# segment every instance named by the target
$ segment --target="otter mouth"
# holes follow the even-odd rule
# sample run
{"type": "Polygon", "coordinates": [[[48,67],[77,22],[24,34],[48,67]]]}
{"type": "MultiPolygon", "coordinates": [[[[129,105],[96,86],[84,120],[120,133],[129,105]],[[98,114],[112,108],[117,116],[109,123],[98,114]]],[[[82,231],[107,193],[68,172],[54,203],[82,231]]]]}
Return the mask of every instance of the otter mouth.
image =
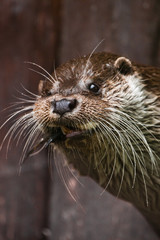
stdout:
{"type": "Polygon", "coordinates": [[[54,143],[66,140],[66,139],[71,138],[80,137],[85,135],[88,134],[89,131],[87,130],[83,130],[69,126],[70,127],[66,126],[59,126],[61,127],[57,127],[49,130],[50,135],[50,139],[53,139],[49,142],[52,143],[54,143]]]}
{"type": "Polygon", "coordinates": [[[70,138],[84,135],[85,134],[89,131],[85,130],[82,130],[71,127],[66,127],[62,126],[61,129],[62,134],[63,132],[63,136],[64,134],[66,138],[70,138]]]}
{"type": "Polygon", "coordinates": [[[71,138],[75,138],[82,137],[87,135],[92,131],[86,130],[81,130],[76,128],[70,127],[63,126],[59,127],[53,127],[47,128],[47,133],[45,133],[44,137],[39,140],[28,152],[25,157],[26,160],[27,158],[37,154],[45,148],[46,148],[52,143],[59,144],[57,143],[63,142],[67,139],[71,138]]]}
{"type": "Polygon", "coordinates": [[[76,127],[74,127],[70,125],[60,125],[59,127],[53,128],[53,131],[55,132],[54,128],[55,129],[57,129],[57,133],[59,133],[58,139],[60,136],[60,140],[63,135],[63,139],[72,138],[85,137],[83,136],[92,135],[94,132],[96,128],[97,130],[97,124],[94,122],[89,122],[87,123],[83,124],[85,125],[80,125],[76,127]]]}

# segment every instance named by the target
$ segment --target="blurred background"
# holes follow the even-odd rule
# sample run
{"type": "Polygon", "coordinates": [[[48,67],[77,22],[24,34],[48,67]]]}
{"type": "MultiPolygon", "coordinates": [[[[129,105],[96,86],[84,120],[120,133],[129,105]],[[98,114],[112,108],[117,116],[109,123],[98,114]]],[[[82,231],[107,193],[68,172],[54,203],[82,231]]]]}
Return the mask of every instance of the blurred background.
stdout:
{"type": "MultiPolygon", "coordinates": [[[[158,66],[160,62],[160,0],[154,0],[41,0],[0,0],[0,7],[0,119],[1,125],[10,113],[10,110],[1,111],[16,101],[17,90],[22,91],[21,84],[36,94],[38,83],[41,78],[38,74],[30,72],[23,61],[32,61],[42,66],[51,73],[54,67],[72,58],[90,53],[100,41],[105,39],[96,51],[107,51],[123,55],[136,62],[158,66]]],[[[82,189],[72,176],[70,179],[79,195],[79,201],[83,209],[73,200],[66,190],[58,175],[53,163],[53,178],[51,178],[47,161],[47,152],[43,152],[35,157],[30,158],[24,165],[19,177],[18,172],[18,165],[22,149],[13,142],[6,158],[6,143],[0,153],[0,240],[41,240],[45,239],[58,240],[128,240],[158,240],[150,227],[139,213],[129,204],[117,199],[106,193],[101,196],[102,189],[89,178],[79,178],[84,185],[82,189]]],[[[11,125],[7,124],[0,132],[0,138],[1,142],[11,125]]]]}

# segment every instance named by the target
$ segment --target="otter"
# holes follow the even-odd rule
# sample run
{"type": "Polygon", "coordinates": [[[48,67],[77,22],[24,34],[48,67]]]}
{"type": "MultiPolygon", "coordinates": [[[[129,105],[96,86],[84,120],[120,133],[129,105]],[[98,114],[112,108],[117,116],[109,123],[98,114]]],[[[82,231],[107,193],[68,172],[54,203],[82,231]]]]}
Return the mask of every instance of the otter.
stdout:
{"type": "Polygon", "coordinates": [[[53,150],[57,148],[63,153],[69,164],[72,164],[74,168],[78,170],[81,175],[90,177],[97,182],[100,186],[114,195],[133,204],[142,214],[152,226],[160,237],[160,68],[153,67],[137,64],[124,57],[109,53],[101,52],[103,53],[95,53],[75,59],[71,60],[57,68],[51,76],[45,69],[33,63],[29,63],[37,67],[44,71],[39,73],[46,78],[40,81],[38,89],[39,93],[34,100],[29,102],[29,106],[24,107],[15,113],[14,116],[20,114],[20,117],[15,123],[10,131],[13,134],[20,126],[20,133],[27,131],[28,138],[25,144],[22,160],[27,156],[40,152],[45,147],[50,146],[53,150]]]}

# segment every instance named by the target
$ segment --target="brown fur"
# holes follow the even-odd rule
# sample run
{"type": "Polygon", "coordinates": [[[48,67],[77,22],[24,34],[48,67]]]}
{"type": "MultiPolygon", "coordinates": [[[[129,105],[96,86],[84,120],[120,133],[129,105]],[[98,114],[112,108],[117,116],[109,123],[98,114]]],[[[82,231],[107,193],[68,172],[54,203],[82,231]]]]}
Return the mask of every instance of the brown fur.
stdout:
{"type": "MultiPolygon", "coordinates": [[[[152,225],[156,232],[160,235],[160,153],[160,103],[159,99],[160,93],[160,68],[139,65],[125,58],[109,53],[97,53],[89,56],[85,56],[81,58],[72,60],[58,67],[52,76],[47,75],[50,81],[46,80],[40,82],[39,89],[40,98],[39,96],[33,106],[32,114],[28,115],[35,123],[36,130],[42,132],[43,138],[39,145],[48,144],[54,149],[56,145],[69,161],[79,171],[81,175],[86,175],[91,177],[106,190],[119,197],[130,202],[141,211],[141,212],[152,225]],[[59,107],[66,110],[63,115],[57,114],[59,107]],[[70,106],[71,100],[75,100],[77,102],[72,110],[70,106]]],[[[19,123],[24,123],[23,118],[19,123]]],[[[35,146],[34,150],[39,147],[35,146]]]]}

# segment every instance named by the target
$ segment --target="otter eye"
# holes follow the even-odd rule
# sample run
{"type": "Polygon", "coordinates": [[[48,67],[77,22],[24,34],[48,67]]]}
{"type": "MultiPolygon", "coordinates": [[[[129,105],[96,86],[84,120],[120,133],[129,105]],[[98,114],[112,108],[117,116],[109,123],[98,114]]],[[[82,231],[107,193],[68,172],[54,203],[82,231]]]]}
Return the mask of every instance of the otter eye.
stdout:
{"type": "Polygon", "coordinates": [[[92,92],[97,93],[99,90],[99,86],[94,83],[90,83],[92,84],[89,84],[88,89],[92,92]]]}

